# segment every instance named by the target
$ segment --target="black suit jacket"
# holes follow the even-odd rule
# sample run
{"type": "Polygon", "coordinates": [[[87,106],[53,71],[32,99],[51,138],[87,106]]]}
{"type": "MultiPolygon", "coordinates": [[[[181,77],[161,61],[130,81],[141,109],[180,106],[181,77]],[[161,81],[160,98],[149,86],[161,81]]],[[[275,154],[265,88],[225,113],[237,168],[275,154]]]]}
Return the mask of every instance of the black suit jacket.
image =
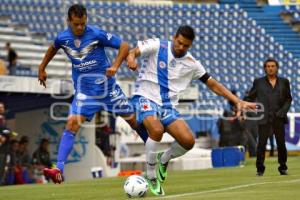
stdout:
{"type": "MultiPolygon", "coordinates": [[[[267,93],[269,85],[267,76],[263,76],[265,77],[258,78],[254,80],[253,85],[251,89],[245,99],[248,101],[255,101],[260,103],[264,106],[264,110],[260,112],[258,112],[258,116],[260,117],[259,124],[264,124],[268,122],[269,105],[268,100],[268,93],[267,93]]],[[[286,124],[288,122],[287,113],[290,107],[292,100],[292,98],[290,90],[290,84],[288,79],[280,77],[277,77],[277,84],[279,84],[280,94],[279,98],[280,105],[280,109],[276,111],[276,117],[283,120],[286,124]]]]}

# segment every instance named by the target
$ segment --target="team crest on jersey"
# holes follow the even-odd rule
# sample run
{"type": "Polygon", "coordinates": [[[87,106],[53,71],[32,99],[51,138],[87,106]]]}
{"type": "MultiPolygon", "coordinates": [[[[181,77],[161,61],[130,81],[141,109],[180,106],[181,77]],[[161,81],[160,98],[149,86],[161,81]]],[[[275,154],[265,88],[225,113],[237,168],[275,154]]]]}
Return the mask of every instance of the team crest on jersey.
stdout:
{"type": "Polygon", "coordinates": [[[162,61],[159,62],[159,67],[163,69],[164,68],[166,67],[166,63],[162,61]]]}
{"type": "Polygon", "coordinates": [[[143,111],[147,111],[152,110],[150,102],[148,99],[143,99],[145,98],[139,100],[141,110],[143,111]]]}
{"type": "Polygon", "coordinates": [[[170,66],[170,67],[175,68],[176,66],[176,60],[174,58],[172,61],[171,59],[170,66]]]}
{"type": "Polygon", "coordinates": [[[77,39],[75,39],[74,42],[75,47],[79,48],[81,44],[81,40],[77,39]]]}

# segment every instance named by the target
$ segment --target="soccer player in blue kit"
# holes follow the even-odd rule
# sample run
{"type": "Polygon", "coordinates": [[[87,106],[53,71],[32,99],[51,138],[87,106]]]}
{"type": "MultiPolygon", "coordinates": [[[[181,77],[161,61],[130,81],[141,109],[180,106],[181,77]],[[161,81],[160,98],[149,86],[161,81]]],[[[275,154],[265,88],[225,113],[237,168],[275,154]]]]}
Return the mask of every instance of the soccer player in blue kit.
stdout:
{"type": "Polygon", "coordinates": [[[134,116],[132,106],[129,104],[125,95],[121,89],[116,83],[114,76],[121,64],[128,54],[129,50],[129,46],[127,42],[122,42],[118,36],[108,33],[94,26],[87,25],[87,12],[85,6],[78,4],[73,4],[68,11],[68,28],[58,34],[53,44],[48,49],[39,67],[38,77],[40,84],[46,87],[46,81],[47,75],[45,69],[48,64],[56,54],[59,49],[62,48],[72,63],[72,77],[74,84],[75,92],[73,101],[70,109],[66,127],[61,139],[58,152],[56,168],[51,169],[47,168],[44,169],[44,174],[47,178],[51,178],[54,183],[61,183],[63,180],[64,164],[73,147],[75,135],[80,128],[80,124],[87,120],[90,121],[95,113],[101,110],[105,110],[122,116],[129,124],[129,125],[139,133],[144,132],[142,139],[145,141],[147,137],[146,129],[138,128],[134,116]],[[104,47],[110,47],[118,50],[118,54],[113,63],[110,63],[105,53],[104,47]]]}

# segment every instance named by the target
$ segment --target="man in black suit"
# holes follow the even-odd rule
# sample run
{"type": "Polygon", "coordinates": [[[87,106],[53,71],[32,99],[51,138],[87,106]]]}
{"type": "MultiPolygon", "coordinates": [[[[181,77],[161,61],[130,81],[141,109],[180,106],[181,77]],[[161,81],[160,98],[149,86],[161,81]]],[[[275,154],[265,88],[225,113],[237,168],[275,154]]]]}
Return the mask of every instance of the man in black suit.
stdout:
{"type": "Polygon", "coordinates": [[[257,150],[257,158],[256,162],[257,174],[258,176],[262,176],[265,170],[264,162],[265,158],[266,143],[269,137],[273,134],[275,134],[277,144],[278,156],[278,162],[280,166],[278,168],[280,175],[287,175],[287,152],[285,142],[285,129],[284,125],[288,122],[287,113],[290,107],[292,99],[290,91],[290,84],[288,79],[277,76],[279,66],[277,60],[270,58],[264,62],[264,68],[266,76],[259,78],[255,79],[252,87],[246,100],[255,101],[261,104],[261,110],[258,114],[258,128],[259,136],[257,150]]]}

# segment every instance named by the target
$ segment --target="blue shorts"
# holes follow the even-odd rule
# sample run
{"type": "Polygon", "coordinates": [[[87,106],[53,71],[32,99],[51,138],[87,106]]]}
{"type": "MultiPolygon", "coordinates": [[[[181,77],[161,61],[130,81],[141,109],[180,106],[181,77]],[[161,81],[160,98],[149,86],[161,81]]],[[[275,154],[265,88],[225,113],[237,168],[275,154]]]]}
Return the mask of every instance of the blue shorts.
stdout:
{"type": "Polygon", "coordinates": [[[96,97],[88,96],[82,93],[76,93],[72,102],[72,105],[69,114],[74,115],[81,115],[85,117],[89,121],[91,121],[95,113],[100,111],[103,110],[113,113],[117,115],[129,115],[133,113],[134,111],[133,107],[130,103],[120,87],[116,84],[107,91],[107,95],[106,96],[96,97]]]}
{"type": "Polygon", "coordinates": [[[165,107],[161,106],[154,102],[142,96],[135,95],[134,97],[133,95],[131,102],[135,110],[136,114],[136,119],[138,124],[142,124],[143,120],[147,117],[150,116],[154,116],[158,118],[164,126],[168,126],[169,125],[176,120],[180,118],[180,116],[179,112],[175,109],[171,107],[165,107]]]}

